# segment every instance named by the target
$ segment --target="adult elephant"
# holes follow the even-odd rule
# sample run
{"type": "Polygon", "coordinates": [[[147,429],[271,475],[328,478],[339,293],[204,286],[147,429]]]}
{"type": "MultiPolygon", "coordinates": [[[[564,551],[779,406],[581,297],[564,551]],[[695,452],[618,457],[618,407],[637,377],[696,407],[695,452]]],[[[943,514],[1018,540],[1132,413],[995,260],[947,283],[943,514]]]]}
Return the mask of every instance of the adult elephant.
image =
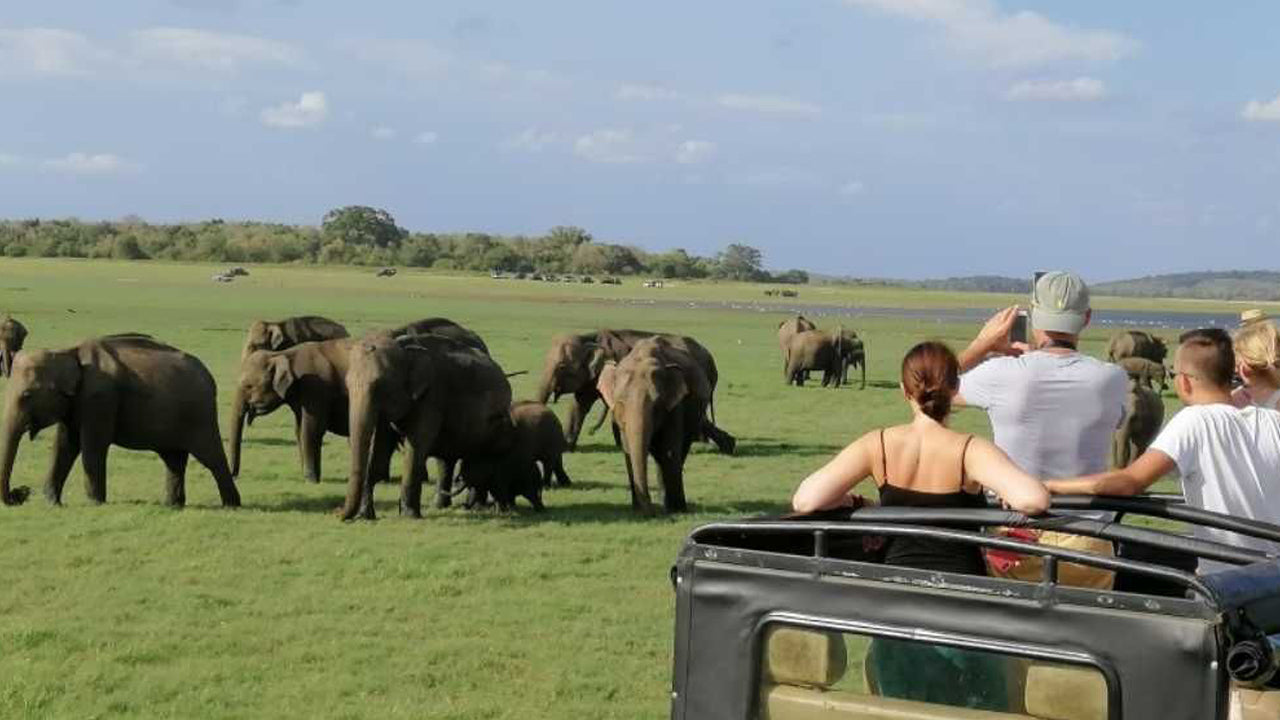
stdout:
{"type": "Polygon", "coordinates": [[[801,315],[785,320],[779,324],[777,335],[782,356],[784,370],[789,363],[788,353],[791,343],[791,338],[798,333],[817,329],[815,324],[801,315]]]}
{"type": "Polygon", "coordinates": [[[683,478],[683,467],[692,443],[697,437],[711,397],[711,384],[693,354],[660,336],[640,340],[620,363],[608,362],[602,370],[597,386],[612,415],[615,438],[622,448],[629,481],[633,508],[645,514],[652,514],[653,510],[648,481],[648,455],[654,455],[664,493],[664,507],[669,512],[681,512],[687,509],[683,478]]]}
{"type": "Polygon", "coordinates": [[[391,330],[390,334],[394,337],[413,335],[435,335],[451,339],[489,355],[489,350],[486,344],[478,334],[451,320],[440,317],[433,317],[417,321],[391,330]]]}
{"type": "Polygon", "coordinates": [[[224,506],[240,506],[240,497],[227,466],[217,422],[215,381],[200,359],[144,335],[116,335],[86,340],[74,347],[57,351],[24,352],[15,357],[12,376],[6,389],[5,408],[0,438],[0,498],[6,504],[18,504],[27,497],[26,487],[11,492],[11,475],[23,432],[34,438],[40,430],[57,424],[53,461],[46,477],[44,492],[50,503],[60,504],[64,484],[77,457],[81,458],[89,498],[98,504],[106,501],[106,460],[111,444],[134,450],[151,450],[159,454],[167,469],[166,504],[181,508],[185,503],[185,470],[190,455],[212,472],[224,506]]]}
{"type": "Polygon", "coordinates": [[[1163,339],[1143,331],[1124,331],[1113,336],[1108,347],[1108,356],[1111,362],[1116,362],[1128,357],[1142,357],[1157,363],[1163,364],[1167,356],[1167,347],[1163,339]]]}
{"type": "Polygon", "coordinates": [[[842,343],[839,334],[816,330],[810,330],[797,333],[791,339],[787,354],[788,364],[784,371],[784,377],[787,383],[802,387],[806,379],[806,373],[810,371],[819,371],[823,372],[822,387],[838,387],[840,383],[842,357],[840,348],[842,343]]]}
{"type": "Polygon", "coordinates": [[[406,440],[407,448],[401,484],[400,515],[421,517],[421,485],[427,478],[426,461],[429,456],[441,460],[437,507],[450,505],[453,473],[458,460],[475,455],[492,455],[503,451],[512,442],[511,387],[501,368],[488,355],[456,341],[436,335],[410,335],[397,338],[387,333],[372,333],[351,346],[346,381],[348,395],[351,462],[346,499],[340,512],[343,519],[374,518],[369,470],[376,429],[390,425],[406,440]]]}
{"type": "Polygon", "coordinates": [[[1131,378],[1148,387],[1159,386],[1161,392],[1167,390],[1167,375],[1165,367],[1160,363],[1141,357],[1132,356],[1120,359],[1118,363],[1131,378]]]}
{"type": "Polygon", "coordinates": [[[24,325],[7,314],[2,322],[0,320],[0,376],[9,377],[14,357],[22,348],[28,333],[24,325]]]}
{"type": "MultiPolygon", "coordinates": [[[[597,387],[599,376],[606,362],[621,362],[639,341],[658,336],[689,354],[698,363],[710,385],[713,396],[718,380],[718,371],[713,355],[692,337],[626,329],[603,329],[593,333],[556,335],[546,356],[543,372],[536,398],[539,403],[553,402],[563,395],[572,395],[566,434],[569,451],[575,450],[586,417],[593,405],[601,396],[597,387]]],[[[713,397],[708,400],[709,417],[701,423],[700,436],[712,442],[723,454],[733,454],[737,439],[716,425],[713,397]]]]}
{"type": "Polygon", "coordinates": [[[1112,463],[1115,468],[1126,468],[1130,462],[1143,454],[1159,432],[1164,416],[1164,405],[1159,395],[1136,379],[1131,378],[1125,405],[1125,412],[1120,426],[1113,435],[1112,463]]]}
{"type": "Polygon", "coordinates": [[[274,321],[257,320],[250,326],[242,353],[242,360],[255,350],[283,350],[303,342],[318,341],[348,337],[349,333],[345,327],[336,321],[319,316],[297,316],[274,321]]]}
{"type": "MultiPolygon", "coordinates": [[[[282,351],[255,350],[243,360],[231,412],[230,464],[233,477],[240,477],[243,428],[257,417],[266,416],[285,404],[292,410],[304,479],[319,483],[321,476],[321,453],[325,432],[348,436],[348,407],[346,377],[352,340],[348,337],[318,342],[304,342],[282,351]]],[[[388,432],[377,435],[381,442],[374,452],[374,482],[388,479],[390,458],[395,446],[395,433],[388,432]]]]}

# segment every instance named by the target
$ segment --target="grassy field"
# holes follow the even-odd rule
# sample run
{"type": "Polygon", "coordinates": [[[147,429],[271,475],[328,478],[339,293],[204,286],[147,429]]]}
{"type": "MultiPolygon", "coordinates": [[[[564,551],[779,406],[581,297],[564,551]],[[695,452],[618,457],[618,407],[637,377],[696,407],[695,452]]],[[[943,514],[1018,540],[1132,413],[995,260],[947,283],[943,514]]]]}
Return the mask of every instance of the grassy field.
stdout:
{"type": "MultiPolygon", "coordinates": [[[[88,506],[75,470],[62,509],[51,509],[40,499],[0,512],[0,717],[655,718],[667,713],[674,598],[666,574],[688,529],[710,520],[782,511],[798,481],[858,434],[908,417],[896,388],[898,362],[910,344],[931,337],[962,347],[978,328],[902,319],[861,322],[870,360],[868,390],[784,387],[774,329],[784,316],[747,310],[693,310],[683,302],[756,303],[762,288],[738,284],[671,286],[655,293],[636,286],[559,285],[408,273],[380,280],[364,269],[260,268],[232,284],[210,283],[211,265],[0,260],[0,312],[11,312],[30,328],[29,347],[65,347],[88,335],[145,331],[201,357],[219,380],[223,431],[245,327],[254,319],[313,313],[337,318],[355,332],[441,314],[479,331],[505,370],[532,372],[512,380],[516,397],[529,397],[553,333],[618,325],[695,335],[714,352],[722,374],[716,404],[720,425],[739,437],[739,454],[729,458],[697,446],[685,470],[692,513],[641,521],[631,515],[621,456],[601,432],[565,461],[576,486],[547,493],[548,512],[432,511],[420,522],[394,518],[397,488],[379,488],[380,522],[341,524],[328,513],[341,502],[346,465],[345,441],[330,437],[321,485],[303,483],[287,410],[259,420],[247,431],[239,511],[221,511],[211,477],[194,462],[188,473],[188,509],[178,512],[162,509],[163,465],[151,454],[111,450],[108,506],[88,506]]],[[[803,289],[802,302],[911,307],[1001,307],[1010,297],[862,289],[803,289]]],[[[21,449],[14,481],[37,489],[49,463],[50,430],[21,449]]],[[[964,410],[953,423],[960,429],[988,433],[983,413],[964,410]]],[[[1084,350],[1101,355],[1106,337],[1089,334],[1084,350]]],[[[1188,309],[1232,309],[1224,304],[1187,303],[1188,309]]],[[[1136,300],[1128,306],[1170,309],[1136,300]]]]}

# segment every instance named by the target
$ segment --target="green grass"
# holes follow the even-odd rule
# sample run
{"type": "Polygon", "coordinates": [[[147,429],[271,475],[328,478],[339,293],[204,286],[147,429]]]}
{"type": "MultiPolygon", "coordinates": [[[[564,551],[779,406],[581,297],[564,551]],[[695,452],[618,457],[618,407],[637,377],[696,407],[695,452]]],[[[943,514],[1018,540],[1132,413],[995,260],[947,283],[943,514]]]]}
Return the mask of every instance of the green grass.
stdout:
{"type": "MultiPolygon", "coordinates": [[[[939,337],[959,348],[977,327],[908,320],[869,320],[858,324],[870,358],[868,390],[784,387],[774,329],[783,316],[738,310],[691,310],[682,301],[758,302],[763,285],[677,285],[657,291],[623,287],[557,285],[404,272],[391,279],[375,279],[369,270],[322,268],[251,268],[251,276],[226,285],[210,282],[213,265],[0,260],[0,312],[10,311],[30,328],[29,347],[65,347],[86,336],[131,330],[147,332],[201,357],[219,380],[221,413],[225,419],[244,330],[253,319],[312,313],[335,317],[357,332],[434,315],[450,317],[480,332],[506,371],[532,371],[512,380],[516,398],[531,396],[550,336],[559,332],[622,325],[694,335],[714,352],[722,374],[716,405],[720,424],[738,436],[740,454],[729,458],[697,446],[685,470],[693,513],[641,521],[631,515],[621,458],[602,431],[565,460],[576,487],[547,493],[548,513],[431,511],[422,522],[394,518],[396,488],[378,489],[379,522],[342,524],[328,513],[343,497],[347,450],[341,437],[326,442],[323,484],[302,482],[288,411],[258,420],[246,433],[241,511],[221,511],[211,477],[194,462],[188,472],[188,509],[177,513],[160,507],[164,467],[153,454],[111,450],[108,506],[92,508],[84,500],[77,467],[60,510],[35,497],[25,506],[0,511],[0,718],[209,717],[653,718],[667,712],[674,599],[666,574],[685,534],[697,524],[721,518],[782,511],[798,481],[861,432],[908,418],[896,388],[898,362],[911,343],[939,337]]],[[[1009,297],[848,288],[802,288],[800,302],[915,307],[1002,307],[1009,297]]],[[[14,481],[38,489],[49,461],[50,432],[22,446],[14,481]]],[[[964,410],[953,423],[960,429],[988,433],[983,413],[964,410]]],[[[1089,333],[1084,350],[1101,355],[1106,337],[1089,333]]],[[[1231,307],[1197,302],[1196,310],[1231,307]]]]}

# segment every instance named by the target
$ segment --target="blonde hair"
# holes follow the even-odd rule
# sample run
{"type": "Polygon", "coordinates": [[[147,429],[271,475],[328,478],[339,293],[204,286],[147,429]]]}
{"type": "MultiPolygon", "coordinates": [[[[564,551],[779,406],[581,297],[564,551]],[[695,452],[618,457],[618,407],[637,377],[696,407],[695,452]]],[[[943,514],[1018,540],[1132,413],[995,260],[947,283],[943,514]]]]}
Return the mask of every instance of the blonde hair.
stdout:
{"type": "Polygon", "coordinates": [[[1272,382],[1280,384],[1280,332],[1272,320],[1250,322],[1235,332],[1233,343],[1237,359],[1244,362],[1254,372],[1266,374],[1272,382]]]}

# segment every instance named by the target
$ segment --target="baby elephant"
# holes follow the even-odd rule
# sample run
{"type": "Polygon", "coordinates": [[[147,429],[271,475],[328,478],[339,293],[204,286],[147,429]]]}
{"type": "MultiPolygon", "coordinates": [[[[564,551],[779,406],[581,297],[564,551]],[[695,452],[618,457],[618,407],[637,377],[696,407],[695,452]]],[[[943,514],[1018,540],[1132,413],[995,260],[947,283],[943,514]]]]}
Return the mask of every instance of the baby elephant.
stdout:
{"type": "Polygon", "coordinates": [[[1119,428],[1114,432],[1112,459],[1113,466],[1117,468],[1127,467],[1129,463],[1145,452],[1161,428],[1164,416],[1164,405],[1159,395],[1136,378],[1131,377],[1125,404],[1125,414],[1119,428]]]}
{"type": "Polygon", "coordinates": [[[1162,364],[1143,357],[1127,357],[1116,361],[1131,378],[1148,387],[1152,387],[1157,383],[1160,388],[1161,392],[1167,390],[1166,371],[1162,364]]]}
{"type": "Polygon", "coordinates": [[[22,349],[27,333],[26,328],[19,322],[10,316],[6,316],[0,323],[0,376],[9,377],[14,357],[22,349]]]}
{"type": "Polygon", "coordinates": [[[552,486],[553,479],[561,487],[570,485],[571,481],[564,468],[562,458],[567,446],[562,425],[554,413],[545,404],[529,401],[513,403],[510,413],[514,428],[511,443],[507,453],[494,457],[464,459],[462,471],[466,483],[473,491],[471,506],[491,494],[503,510],[513,507],[516,496],[526,497],[535,509],[542,510],[541,493],[543,488],[552,486]]]}

